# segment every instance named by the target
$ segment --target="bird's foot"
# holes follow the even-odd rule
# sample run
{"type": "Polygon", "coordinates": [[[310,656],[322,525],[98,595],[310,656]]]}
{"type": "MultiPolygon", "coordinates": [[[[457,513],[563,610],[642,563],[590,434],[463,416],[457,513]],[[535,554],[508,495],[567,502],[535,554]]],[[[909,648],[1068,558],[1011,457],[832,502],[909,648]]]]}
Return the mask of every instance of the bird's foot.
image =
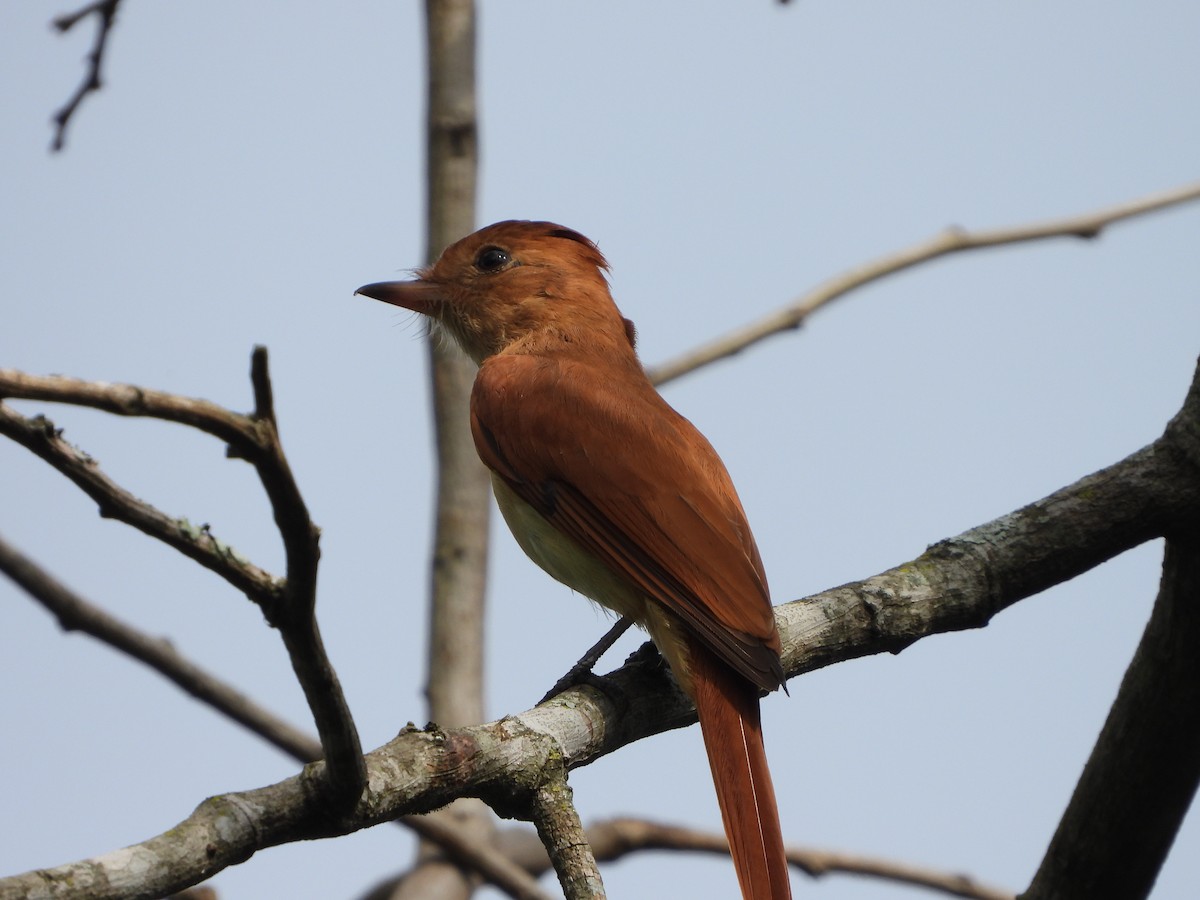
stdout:
{"type": "Polygon", "coordinates": [[[594,674],[592,670],[601,657],[632,624],[630,619],[621,617],[611,629],[576,662],[566,674],[556,682],[539,703],[543,703],[570,688],[583,684],[587,684],[607,694],[612,692],[607,680],[594,674]]]}

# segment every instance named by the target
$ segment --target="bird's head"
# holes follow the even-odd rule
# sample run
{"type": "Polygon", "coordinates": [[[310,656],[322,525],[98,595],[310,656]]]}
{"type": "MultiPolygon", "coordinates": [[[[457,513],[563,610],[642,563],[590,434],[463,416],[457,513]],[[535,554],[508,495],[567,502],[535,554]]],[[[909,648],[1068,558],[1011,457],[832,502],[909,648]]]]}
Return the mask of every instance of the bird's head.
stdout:
{"type": "Polygon", "coordinates": [[[506,221],[490,225],[449,246],[432,266],[418,271],[415,280],[375,283],[360,287],[357,293],[423,314],[442,324],[477,363],[508,348],[541,349],[557,341],[571,342],[586,329],[589,345],[606,344],[614,337],[631,349],[635,338],[632,324],[622,318],[611,297],[606,280],[607,262],[594,243],[576,231],[548,222],[506,221]]]}

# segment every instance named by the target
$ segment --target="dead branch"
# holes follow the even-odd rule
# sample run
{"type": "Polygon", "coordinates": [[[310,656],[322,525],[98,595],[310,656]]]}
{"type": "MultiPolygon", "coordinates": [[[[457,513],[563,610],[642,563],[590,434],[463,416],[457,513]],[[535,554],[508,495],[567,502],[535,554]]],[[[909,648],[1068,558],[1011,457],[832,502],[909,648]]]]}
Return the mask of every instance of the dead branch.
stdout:
{"type": "MultiPolygon", "coordinates": [[[[1013,900],[1013,893],[980,884],[970,877],[875,857],[791,846],[787,850],[789,863],[815,879],[828,874],[854,875],[925,888],[950,896],[981,900],[1013,900]]],[[[612,861],[637,851],[662,850],[701,852],[728,856],[728,842],[723,834],[629,818],[619,818],[589,825],[588,837],[599,860],[612,861]]]]}
{"type": "Polygon", "coordinates": [[[83,632],[146,664],[192,696],[254,732],[272,744],[305,763],[321,758],[320,743],[268,711],[242,693],[186,658],[167,639],[151,637],[87,601],[0,537],[0,570],[54,615],[64,630],[83,632]]]}
{"type": "MultiPolygon", "coordinates": [[[[693,721],[690,705],[650,654],[640,653],[610,675],[612,692],[579,686],[536,708],[489,724],[449,730],[407,731],[365,758],[370,789],[352,814],[333,815],[327,804],[314,801],[323,763],[277,785],[211,799],[174,829],[135,847],[65,866],[0,880],[0,900],[17,900],[35,884],[49,897],[119,897],[167,893],[197,882],[267,846],[300,839],[332,836],[441,806],[460,796],[478,796],[503,810],[528,809],[530,792],[538,791],[559,760],[569,768],[584,765],[628,743],[693,721]],[[624,698],[620,710],[612,698],[624,698]]],[[[872,653],[900,650],[929,635],[984,625],[995,612],[1156,536],[1195,526],[1200,503],[1200,368],[1183,408],[1159,440],[1120,462],[1024,508],[931,548],[917,560],[871,578],[784,605],[778,611],[786,671],[793,674],[872,653]]]]}
{"type": "Polygon", "coordinates": [[[256,414],[245,417],[199,399],[176,396],[126,385],[114,385],[55,376],[31,376],[11,370],[0,370],[0,398],[38,399],[92,407],[120,415],[151,417],[188,424],[228,442],[228,455],[251,462],[267,494],[285,547],[287,578],[278,579],[249,562],[212,535],[211,529],[168,516],[113,482],[90,456],[70,445],[44,416],[28,420],[0,402],[0,432],[14,439],[62,472],[99,504],[102,515],[124,521],[218,573],[259,606],[270,624],[279,630],[315,720],[329,768],[330,799],[347,804],[355,802],[363,786],[364,773],[357,731],[335,672],[324,649],[315,615],[319,530],[311,520],[283,450],[274,416],[265,348],[257,347],[252,354],[251,379],[255,395],[256,414]]]}
{"type": "Polygon", "coordinates": [[[77,89],[63,106],[53,116],[55,134],[52,143],[52,151],[61,151],[65,145],[65,133],[68,124],[86,96],[102,87],[101,71],[108,40],[121,0],[97,0],[72,13],[64,14],[52,20],[53,27],[61,33],[65,33],[86,17],[93,15],[98,19],[93,46],[86,58],[87,70],[77,89]]]}
{"type": "MultiPolygon", "coordinates": [[[[98,504],[100,516],[124,523],[169,546],[223,578],[265,610],[275,608],[281,591],[274,576],[253,564],[227,543],[216,537],[208,525],[196,525],[184,518],[175,518],[133,495],[105,474],[96,460],[64,439],[62,431],[44,416],[25,417],[0,401],[0,433],[34,453],[74,483],[98,504]]],[[[11,370],[0,370],[0,396],[22,397],[11,370]]],[[[71,385],[67,386],[56,401],[71,403],[71,385]]]]}
{"type": "Polygon", "coordinates": [[[819,285],[788,306],[657,366],[648,367],[648,375],[655,384],[661,385],[711,363],[734,355],[771,336],[800,327],[812,313],[856,289],[903,270],[953,253],[1059,237],[1096,238],[1110,224],[1200,199],[1200,184],[1194,183],[1083,215],[1045,222],[971,232],[954,226],[922,242],[858,266],[819,285]]]}
{"type": "MultiPolygon", "coordinates": [[[[184,657],[166,639],[155,639],[86,601],[0,537],[0,570],[57,617],[64,630],[80,630],[150,666],[192,696],[209,705],[304,764],[322,758],[321,742],[261,707],[231,685],[184,657]]],[[[434,816],[406,816],[397,821],[438,846],[459,864],[478,872],[484,879],[512,897],[528,900],[549,900],[534,879],[497,850],[456,825],[434,816]]]]}

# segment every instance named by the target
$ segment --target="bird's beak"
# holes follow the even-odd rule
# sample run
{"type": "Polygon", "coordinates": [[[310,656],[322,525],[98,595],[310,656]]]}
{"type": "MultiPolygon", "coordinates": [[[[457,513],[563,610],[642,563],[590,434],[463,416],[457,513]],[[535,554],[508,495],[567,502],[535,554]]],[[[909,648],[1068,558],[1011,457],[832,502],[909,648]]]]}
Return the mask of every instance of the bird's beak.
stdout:
{"type": "Polygon", "coordinates": [[[441,302],[437,285],[421,280],[372,283],[359,288],[355,293],[371,298],[427,315],[434,315],[441,302]]]}

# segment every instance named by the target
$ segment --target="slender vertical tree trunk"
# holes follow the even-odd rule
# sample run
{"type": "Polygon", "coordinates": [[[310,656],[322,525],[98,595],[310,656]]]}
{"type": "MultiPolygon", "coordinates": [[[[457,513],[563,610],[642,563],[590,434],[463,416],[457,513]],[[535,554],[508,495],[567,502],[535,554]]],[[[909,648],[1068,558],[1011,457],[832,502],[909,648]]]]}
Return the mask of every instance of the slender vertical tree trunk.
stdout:
{"type": "MultiPolygon", "coordinates": [[[[436,526],[432,556],[431,599],[427,689],[430,719],[445,728],[484,721],[483,685],[484,609],[490,499],[489,478],[476,455],[469,429],[468,400],[476,366],[451,342],[432,333],[428,341],[437,452],[436,526]]],[[[427,262],[435,260],[444,247],[474,230],[478,167],[475,72],[475,12],[473,0],[427,0],[427,262]]],[[[392,894],[394,898],[465,898],[472,893],[479,879],[441,858],[438,848],[423,843],[420,862],[392,894]]],[[[462,800],[435,815],[451,816],[486,842],[494,825],[490,813],[479,800],[462,800]]]]}

